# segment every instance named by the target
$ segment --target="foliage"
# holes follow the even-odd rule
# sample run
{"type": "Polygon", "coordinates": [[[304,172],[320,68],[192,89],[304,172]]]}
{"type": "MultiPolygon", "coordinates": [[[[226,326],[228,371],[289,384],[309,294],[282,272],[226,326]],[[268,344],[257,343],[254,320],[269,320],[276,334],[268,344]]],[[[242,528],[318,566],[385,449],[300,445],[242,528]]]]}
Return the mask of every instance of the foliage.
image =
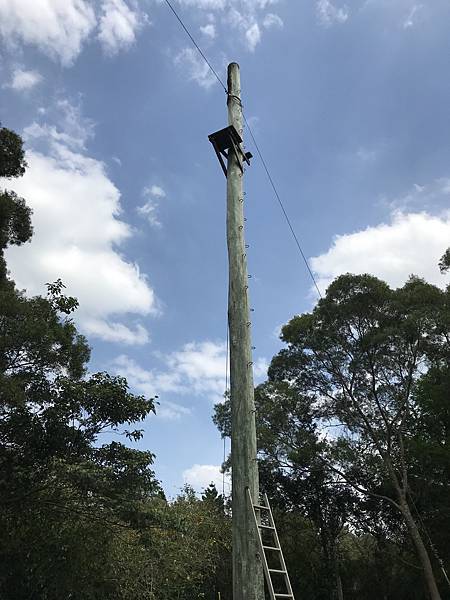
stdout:
{"type": "Polygon", "coordinates": [[[31,211],[26,205],[24,200],[11,191],[3,191],[0,195],[0,248],[4,249],[9,245],[20,245],[29,240],[32,234],[31,219],[30,220],[31,211]]]}
{"type": "Polygon", "coordinates": [[[418,408],[414,395],[417,383],[428,367],[448,354],[447,302],[445,293],[417,278],[412,278],[400,289],[392,290],[383,282],[369,275],[356,276],[346,275],[336,279],[312,313],[296,317],[282,329],[282,339],[289,345],[273,359],[269,372],[269,380],[284,382],[299,394],[307,397],[321,422],[334,425],[333,456],[326,462],[344,483],[350,484],[358,493],[385,501],[397,511],[416,548],[432,599],[439,597],[429,557],[412,507],[410,475],[415,461],[409,451],[409,440],[413,434],[418,408]]]}
{"type": "Polygon", "coordinates": [[[222,500],[213,486],[199,499],[191,488],[187,486],[174,501],[166,506],[165,515],[174,526],[169,530],[161,529],[152,543],[156,553],[154,567],[154,586],[158,593],[154,596],[160,600],[171,600],[176,599],[189,600],[193,598],[216,598],[220,591],[222,600],[231,600],[231,537],[230,516],[224,512],[222,500]]]}
{"type": "MultiPolygon", "coordinates": [[[[116,441],[101,444],[99,436],[105,434],[111,438],[115,432],[136,440],[142,435],[138,429],[122,430],[154,413],[154,401],[130,393],[125,379],[102,373],[86,375],[90,351],[84,336],[80,335],[69,316],[78,306],[77,300],[64,295],[61,280],[48,284],[48,297],[28,298],[7,279],[4,259],[1,253],[0,286],[0,525],[2,532],[0,547],[0,596],[7,598],[134,598],[135,587],[130,583],[139,579],[134,563],[124,556],[132,546],[139,555],[141,530],[149,528],[162,521],[152,505],[162,492],[152,470],[153,454],[136,450],[116,441]]],[[[31,237],[31,212],[23,200],[10,191],[0,194],[0,253],[10,244],[21,244],[31,237]]],[[[2,128],[0,132],[0,176],[8,178],[22,175],[26,165],[20,136],[2,128]]]]}
{"type": "MultiPolygon", "coordinates": [[[[336,279],[313,312],[295,317],[282,329],[282,339],[288,345],[271,361],[269,380],[255,390],[260,463],[263,484],[284,514],[300,514],[309,521],[317,535],[318,551],[326,568],[313,597],[344,597],[358,584],[354,571],[349,575],[348,566],[353,559],[345,549],[357,546],[356,533],[374,541],[370,546],[377,568],[393,577],[393,570],[379,558],[380,548],[396,557],[398,572],[419,561],[420,568],[409,568],[408,583],[397,589],[398,597],[414,597],[411,589],[417,589],[417,574],[424,568],[430,588],[431,560],[439,572],[433,553],[430,561],[429,528],[438,543],[439,557],[447,558],[448,537],[443,523],[449,518],[445,500],[448,495],[448,388],[446,378],[449,354],[449,327],[448,293],[413,277],[401,289],[393,290],[375,277],[346,275],[336,279]],[[440,523],[441,535],[434,533],[433,518],[440,523]],[[423,493],[428,498],[427,507],[420,507],[423,493]],[[340,592],[340,578],[346,593],[340,592]]],[[[230,433],[230,401],[216,407],[215,421],[224,436],[230,433]]],[[[395,587],[392,582],[379,593],[386,594],[395,587]]],[[[438,575],[440,587],[445,589],[445,581],[438,575]]]]}
{"type": "Polygon", "coordinates": [[[439,262],[439,267],[442,274],[447,273],[450,269],[450,249],[449,247],[441,258],[439,262]]]}
{"type": "MultiPolygon", "coordinates": [[[[6,267],[3,256],[5,248],[10,245],[21,245],[32,237],[31,211],[23,199],[17,196],[14,192],[0,189],[0,279],[6,279],[6,267]]],[[[0,128],[0,178],[21,177],[25,171],[26,163],[24,156],[23,144],[20,136],[5,128],[0,128]]]]}
{"type": "Polygon", "coordinates": [[[20,136],[13,131],[0,126],[0,177],[9,178],[14,178],[22,176],[25,172],[27,165],[25,158],[25,153],[23,147],[23,142],[20,136]]]}
{"type": "Polygon", "coordinates": [[[0,316],[0,521],[4,537],[0,549],[2,564],[7,565],[0,576],[0,595],[10,598],[25,598],[33,591],[40,598],[76,597],[74,589],[83,598],[109,598],[124,597],[121,590],[124,581],[114,572],[117,568],[127,572],[132,568],[118,552],[124,537],[130,545],[136,539],[141,528],[151,526],[156,521],[149,500],[161,492],[151,468],[153,457],[152,453],[135,450],[115,441],[99,445],[99,436],[106,432],[120,431],[122,427],[143,419],[154,410],[153,400],[130,394],[125,379],[98,372],[86,378],[86,362],[89,357],[89,349],[84,338],[78,334],[72,320],[58,312],[58,306],[69,313],[75,305],[52,287],[48,298],[27,298],[9,285],[1,287],[0,316]]]}

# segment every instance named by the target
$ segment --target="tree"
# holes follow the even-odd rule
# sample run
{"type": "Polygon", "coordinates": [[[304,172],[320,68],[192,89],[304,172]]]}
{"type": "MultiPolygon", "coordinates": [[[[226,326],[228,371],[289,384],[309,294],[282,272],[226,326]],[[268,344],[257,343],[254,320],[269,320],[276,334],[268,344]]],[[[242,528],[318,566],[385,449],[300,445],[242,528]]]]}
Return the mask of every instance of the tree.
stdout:
{"type": "MultiPolygon", "coordinates": [[[[31,235],[30,211],[24,201],[11,192],[3,192],[0,197],[0,523],[2,533],[0,544],[0,596],[13,600],[27,598],[51,600],[59,598],[147,598],[146,570],[143,575],[136,568],[145,564],[143,536],[148,541],[150,531],[163,522],[157,508],[160,503],[161,489],[152,469],[154,457],[150,452],[139,451],[115,440],[102,444],[100,435],[121,435],[131,440],[138,440],[143,433],[133,425],[155,411],[154,400],[131,394],[125,379],[104,373],[86,374],[90,350],[84,337],[79,334],[70,316],[79,304],[75,299],[64,295],[64,286],[60,280],[48,285],[48,297],[28,298],[8,279],[2,251],[10,244],[23,244],[31,235]]],[[[0,132],[0,175],[8,178],[22,175],[26,165],[20,136],[3,128],[0,132]]]]}
{"type": "Polygon", "coordinates": [[[21,137],[13,131],[3,127],[2,128],[0,123],[0,176],[6,178],[14,178],[22,176],[25,172],[27,165],[25,158],[25,154],[21,137]]]}
{"type": "Polygon", "coordinates": [[[282,338],[288,345],[273,360],[269,370],[269,379],[274,382],[282,382],[309,399],[321,421],[335,426],[335,452],[329,465],[342,480],[360,493],[387,503],[394,508],[408,530],[422,567],[430,598],[436,600],[440,597],[428,552],[411,505],[411,486],[410,475],[412,459],[408,449],[408,442],[412,434],[417,407],[414,397],[416,383],[423,373],[449,346],[446,293],[414,277],[400,289],[392,290],[383,282],[369,275],[344,275],[334,281],[312,313],[295,317],[282,329],[282,338]]]}
{"type": "MultiPolygon", "coordinates": [[[[313,586],[321,598],[343,598],[339,553],[339,539],[347,522],[348,516],[356,501],[355,494],[349,486],[336,481],[336,474],[328,467],[327,460],[332,449],[322,435],[309,397],[298,393],[285,382],[266,382],[255,389],[255,401],[261,486],[273,500],[273,506],[282,523],[297,525],[309,536],[310,531],[303,522],[309,520],[318,536],[318,550],[321,554],[320,567],[320,575],[313,586]]],[[[216,405],[214,421],[224,436],[230,433],[230,402],[228,398],[224,403],[216,405]]],[[[305,574],[298,592],[304,594],[305,574]]],[[[287,542],[291,548],[293,542],[287,542]]]]}
{"type": "MultiPolygon", "coordinates": [[[[12,191],[0,190],[0,282],[6,278],[6,268],[3,256],[5,248],[9,245],[21,245],[32,237],[31,211],[23,199],[19,197],[12,191]]],[[[0,126],[0,177],[8,179],[23,176],[27,164],[25,160],[22,139],[14,132],[0,126]]]]}
{"type": "Polygon", "coordinates": [[[439,267],[442,274],[447,273],[450,269],[450,249],[449,247],[441,258],[439,262],[439,267]]]}
{"type": "Polygon", "coordinates": [[[225,511],[216,490],[209,488],[207,493],[199,499],[192,488],[186,486],[173,502],[166,504],[164,508],[164,518],[165,526],[155,531],[149,541],[149,547],[152,551],[152,572],[154,595],[149,597],[161,600],[190,600],[194,598],[216,598],[220,591],[222,600],[231,600],[231,525],[229,516],[225,511]]]}
{"type": "Polygon", "coordinates": [[[125,597],[120,590],[136,575],[131,565],[120,554],[118,548],[126,542],[127,547],[139,548],[139,531],[155,525],[155,516],[151,500],[161,492],[152,469],[153,457],[151,453],[136,450],[116,441],[100,444],[99,439],[103,432],[120,433],[134,439],[140,438],[140,431],[130,426],[154,411],[154,400],[131,394],[124,379],[99,372],[86,378],[85,366],[90,353],[86,343],[69,318],[62,318],[55,305],[70,305],[69,300],[52,294],[47,298],[27,299],[10,286],[1,290],[0,313],[0,524],[3,534],[0,546],[0,560],[5,567],[0,576],[0,595],[10,598],[25,598],[33,591],[37,598],[53,599],[62,597],[109,598],[125,597]],[[111,574],[117,570],[123,574],[119,577],[111,574]]]}
{"type": "Polygon", "coordinates": [[[415,400],[417,407],[417,417],[413,434],[408,442],[408,450],[413,459],[413,466],[411,474],[411,498],[414,510],[420,517],[420,523],[441,571],[443,582],[450,590],[450,579],[444,564],[450,564],[450,538],[448,526],[450,511],[448,500],[450,488],[450,369],[446,364],[432,366],[419,382],[415,392],[415,400]]]}

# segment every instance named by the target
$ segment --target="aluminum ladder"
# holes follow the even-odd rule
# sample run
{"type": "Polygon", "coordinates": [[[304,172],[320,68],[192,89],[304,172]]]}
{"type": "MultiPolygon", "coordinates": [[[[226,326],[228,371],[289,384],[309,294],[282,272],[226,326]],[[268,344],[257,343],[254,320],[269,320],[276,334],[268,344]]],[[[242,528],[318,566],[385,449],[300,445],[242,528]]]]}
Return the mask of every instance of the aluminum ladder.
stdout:
{"type": "Polygon", "coordinates": [[[270,600],[285,599],[295,600],[281,546],[267,495],[265,493],[263,497],[263,504],[254,504],[249,488],[247,488],[248,497],[252,511],[258,540],[260,553],[263,565],[268,591],[269,589],[270,600]],[[280,591],[278,587],[284,585],[284,590],[280,591]]]}

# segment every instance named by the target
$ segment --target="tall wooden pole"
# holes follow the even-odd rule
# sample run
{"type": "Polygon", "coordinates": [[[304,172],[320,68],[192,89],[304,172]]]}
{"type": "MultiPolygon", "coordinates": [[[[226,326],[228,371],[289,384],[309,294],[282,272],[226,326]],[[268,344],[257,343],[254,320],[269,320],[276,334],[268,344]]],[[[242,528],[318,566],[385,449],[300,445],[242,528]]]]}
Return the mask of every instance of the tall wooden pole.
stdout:
{"type": "MultiPolygon", "coordinates": [[[[232,408],[232,426],[231,445],[232,467],[232,531],[233,553],[233,600],[264,600],[262,568],[258,555],[257,538],[251,508],[248,504],[247,486],[256,504],[259,498],[259,484],[257,460],[254,394],[248,291],[248,279],[244,235],[243,186],[243,173],[235,153],[230,150],[228,154],[227,169],[227,239],[229,263],[229,285],[228,314],[230,341],[230,388],[232,408]]],[[[243,138],[242,108],[240,98],[240,79],[239,64],[231,63],[228,67],[228,121],[243,138]]]]}

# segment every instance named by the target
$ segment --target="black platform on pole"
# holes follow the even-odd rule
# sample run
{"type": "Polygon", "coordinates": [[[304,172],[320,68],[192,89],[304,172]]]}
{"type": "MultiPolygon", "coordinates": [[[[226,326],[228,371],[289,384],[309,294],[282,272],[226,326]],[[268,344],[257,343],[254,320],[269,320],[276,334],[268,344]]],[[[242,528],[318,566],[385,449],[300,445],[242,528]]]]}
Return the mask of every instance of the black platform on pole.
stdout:
{"type": "Polygon", "coordinates": [[[220,163],[225,176],[227,177],[227,169],[223,157],[228,158],[228,153],[230,149],[234,151],[237,157],[241,169],[243,172],[243,160],[250,166],[250,160],[253,155],[249,152],[244,153],[241,147],[243,141],[241,137],[234,126],[231,125],[208,136],[208,138],[213,146],[220,163]]]}

